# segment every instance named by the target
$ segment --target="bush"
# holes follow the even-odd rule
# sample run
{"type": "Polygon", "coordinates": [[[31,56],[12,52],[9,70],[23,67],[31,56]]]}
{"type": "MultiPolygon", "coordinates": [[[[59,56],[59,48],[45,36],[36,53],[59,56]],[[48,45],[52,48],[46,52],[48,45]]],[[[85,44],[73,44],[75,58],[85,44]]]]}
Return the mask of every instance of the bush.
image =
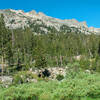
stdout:
{"type": "Polygon", "coordinates": [[[35,67],[38,68],[43,68],[47,67],[47,62],[45,58],[46,57],[40,56],[39,55],[36,59],[35,63],[35,67]]]}
{"type": "Polygon", "coordinates": [[[89,69],[90,65],[90,63],[89,59],[82,59],[79,61],[80,67],[80,68],[85,69],[83,70],[89,69]]]}
{"type": "Polygon", "coordinates": [[[0,79],[0,84],[2,84],[2,81],[0,79]]]}
{"type": "Polygon", "coordinates": [[[0,100],[100,100],[100,74],[98,73],[92,74],[83,72],[79,72],[74,78],[67,78],[69,79],[65,78],[63,81],[59,81],[61,82],[55,80],[46,82],[45,81],[41,81],[36,83],[28,83],[27,85],[27,83],[19,85],[8,87],[10,88],[0,88],[0,100]]]}
{"type": "Polygon", "coordinates": [[[51,97],[50,93],[42,93],[40,96],[40,100],[52,100],[51,97]]]}
{"type": "Polygon", "coordinates": [[[24,71],[20,71],[22,72],[18,72],[18,73],[14,75],[13,80],[13,84],[20,84],[30,82],[31,79],[36,79],[37,81],[38,77],[38,76],[34,74],[30,73],[32,72],[24,71]]]}
{"type": "Polygon", "coordinates": [[[64,79],[64,76],[59,74],[59,76],[58,74],[56,78],[59,82],[60,81],[64,79]]]}

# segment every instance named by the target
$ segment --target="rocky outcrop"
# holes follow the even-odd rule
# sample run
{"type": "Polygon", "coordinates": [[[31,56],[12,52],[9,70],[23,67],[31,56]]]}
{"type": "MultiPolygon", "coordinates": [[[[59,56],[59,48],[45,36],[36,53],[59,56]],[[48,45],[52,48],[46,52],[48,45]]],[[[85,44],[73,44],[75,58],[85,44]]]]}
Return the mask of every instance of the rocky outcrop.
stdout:
{"type": "Polygon", "coordinates": [[[11,84],[12,84],[13,78],[10,76],[0,76],[0,80],[2,84],[2,86],[7,87],[11,84]]]}
{"type": "MultiPolygon", "coordinates": [[[[15,10],[11,9],[7,9],[5,10],[0,10],[0,14],[4,14],[5,18],[6,27],[9,27],[11,29],[22,28],[26,27],[30,27],[31,24],[31,27],[34,23],[34,26],[30,28],[34,28],[35,26],[38,27],[36,26],[37,24],[39,28],[40,27],[41,32],[42,30],[42,34],[43,32],[46,33],[50,32],[50,28],[52,30],[56,29],[55,30],[59,32],[60,30],[61,32],[60,28],[64,25],[70,28],[70,30],[72,30],[73,32],[73,28],[75,28],[74,30],[75,32],[76,28],[79,33],[81,33],[79,32],[87,34],[96,33],[100,33],[100,29],[98,28],[90,27],[89,29],[85,21],[81,22],[76,21],[78,20],[72,19],[67,19],[63,20],[55,18],[48,16],[47,16],[43,13],[41,12],[37,13],[37,12],[33,10],[29,12],[25,12],[22,10],[15,10]],[[39,22],[39,26],[37,23],[39,22]]],[[[34,33],[39,33],[40,31],[36,32],[34,33]]],[[[67,30],[67,28],[64,29],[67,30]]],[[[66,32],[68,31],[63,31],[66,32]]]]}
{"type": "Polygon", "coordinates": [[[66,75],[66,71],[68,68],[67,67],[64,67],[64,68],[63,67],[52,67],[52,68],[40,69],[40,70],[36,70],[32,72],[33,74],[37,74],[39,77],[42,77],[43,76],[43,72],[45,72],[45,70],[47,70],[48,71],[48,73],[50,73],[50,74],[48,74],[48,76],[45,77],[48,77],[50,80],[55,80],[57,76],[57,75],[62,75],[65,76],[66,75]],[[40,75],[40,76],[39,76],[40,75]]]}

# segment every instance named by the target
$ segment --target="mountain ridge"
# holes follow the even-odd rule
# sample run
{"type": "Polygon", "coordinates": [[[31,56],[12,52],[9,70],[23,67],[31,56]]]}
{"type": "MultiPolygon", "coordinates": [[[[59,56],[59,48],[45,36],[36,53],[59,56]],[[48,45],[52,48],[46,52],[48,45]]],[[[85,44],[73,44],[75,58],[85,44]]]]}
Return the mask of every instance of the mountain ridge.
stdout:
{"type": "Polygon", "coordinates": [[[25,12],[22,10],[4,9],[5,10],[0,10],[0,14],[3,14],[4,15],[4,19],[6,24],[6,27],[9,27],[10,29],[14,29],[28,27],[32,26],[33,31],[35,26],[36,28],[36,25],[41,28],[38,28],[46,33],[50,32],[48,31],[48,27],[49,29],[51,26],[51,30],[52,28],[54,29],[58,32],[61,31],[61,30],[64,25],[64,30],[65,28],[64,32],[68,32],[66,31],[68,26],[70,30],[74,32],[75,30],[79,30],[78,31],[86,34],[95,33],[100,33],[100,28],[88,27],[86,22],[85,21],[81,22],[80,22],[75,19],[66,19],[62,20],[62,19],[55,18],[48,16],[41,12],[38,12],[38,13],[34,10],[33,10],[29,12],[25,12]],[[33,24],[34,22],[34,26],[33,24]]]}

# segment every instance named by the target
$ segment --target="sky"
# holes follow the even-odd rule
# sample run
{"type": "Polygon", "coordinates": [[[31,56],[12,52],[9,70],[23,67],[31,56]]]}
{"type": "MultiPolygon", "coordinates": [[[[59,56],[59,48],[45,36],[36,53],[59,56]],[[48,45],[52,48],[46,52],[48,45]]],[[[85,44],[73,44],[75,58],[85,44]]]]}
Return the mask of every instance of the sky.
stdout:
{"type": "Polygon", "coordinates": [[[36,10],[38,12],[42,12],[49,16],[56,17],[54,18],[67,19],[75,19],[79,21],[86,21],[88,26],[90,27],[92,26],[98,28],[100,28],[100,0],[0,0],[0,9],[13,9],[18,10],[20,9],[25,11],[26,12],[33,10],[36,10]]]}

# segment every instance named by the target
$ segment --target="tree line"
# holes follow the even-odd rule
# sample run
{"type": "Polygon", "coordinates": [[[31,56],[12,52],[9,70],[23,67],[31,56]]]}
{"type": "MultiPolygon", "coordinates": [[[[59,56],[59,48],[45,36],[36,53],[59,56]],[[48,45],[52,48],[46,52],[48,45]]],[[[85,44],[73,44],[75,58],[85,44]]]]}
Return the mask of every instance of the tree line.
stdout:
{"type": "MultiPolygon", "coordinates": [[[[100,35],[92,34],[87,34],[75,32],[69,32],[65,34],[64,32],[57,32],[53,31],[52,33],[35,35],[31,28],[17,29],[9,29],[6,27],[5,26],[4,17],[5,16],[1,15],[0,20],[0,62],[2,71],[2,75],[4,73],[5,69],[5,63],[7,66],[7,70],[9,74],[9,71],[18,70],[24,70],[28,69],[32,67],[39,68],[47,67],[50,66],[50,67],[57,66],[63,66],[67,65],[68,62],[72,60],[70,59],[75,56],[81,55],[85,55],[85,57],[90,58],[98,58],[99,60],[100,52],[100,35]]],[[[35,28],[38,29],[36,28],[38,27],[33,27],[35,31],[35,28]]]]}

